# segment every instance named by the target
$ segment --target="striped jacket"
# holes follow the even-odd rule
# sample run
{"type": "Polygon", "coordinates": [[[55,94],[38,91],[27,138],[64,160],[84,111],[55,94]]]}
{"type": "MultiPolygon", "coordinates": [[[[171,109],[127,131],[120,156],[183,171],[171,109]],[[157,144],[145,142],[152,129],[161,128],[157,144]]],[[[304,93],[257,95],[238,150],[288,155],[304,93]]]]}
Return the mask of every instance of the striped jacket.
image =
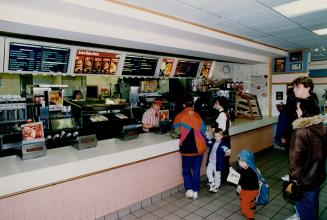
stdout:
{"type": "Polygon", "coordinates": [[[179,144],[180,148],[180,152],[182,156],[190,156],[203,155],[206,148],[205,135],[205,125],[199,114],[192,109],[191,107],[187,107],[180,113],[175,117],[173,124],[173,129],[178,129],[181,133],[180,143],[179,144]]]}

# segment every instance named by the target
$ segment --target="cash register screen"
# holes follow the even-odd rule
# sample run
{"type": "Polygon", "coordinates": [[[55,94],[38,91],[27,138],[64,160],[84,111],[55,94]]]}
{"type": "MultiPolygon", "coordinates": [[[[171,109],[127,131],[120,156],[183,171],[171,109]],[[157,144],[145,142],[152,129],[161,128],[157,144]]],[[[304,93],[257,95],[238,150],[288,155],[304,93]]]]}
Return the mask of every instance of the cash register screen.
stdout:
{"type": "Polygon", "coordinates": [[[58,130],[62,129],[75,128],[75,122],[73,118],[63,118],[61,119],[51,119],[51,125],[53,130],[58,130]]]}

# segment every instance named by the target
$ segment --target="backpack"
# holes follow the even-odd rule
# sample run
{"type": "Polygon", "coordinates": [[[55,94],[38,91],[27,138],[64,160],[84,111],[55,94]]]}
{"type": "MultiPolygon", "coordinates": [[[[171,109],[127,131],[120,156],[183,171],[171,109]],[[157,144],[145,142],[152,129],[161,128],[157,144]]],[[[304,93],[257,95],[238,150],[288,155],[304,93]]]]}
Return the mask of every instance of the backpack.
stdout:
{"type": "Polygon", "coordinates": [[[256,204],[259,205],[266,205],[269,201],[269,186],[266,182],[266,181],[263,177],[258,169],[257,170],[258,174],[259,186],[259,193],[256,199],[256,204]]]}

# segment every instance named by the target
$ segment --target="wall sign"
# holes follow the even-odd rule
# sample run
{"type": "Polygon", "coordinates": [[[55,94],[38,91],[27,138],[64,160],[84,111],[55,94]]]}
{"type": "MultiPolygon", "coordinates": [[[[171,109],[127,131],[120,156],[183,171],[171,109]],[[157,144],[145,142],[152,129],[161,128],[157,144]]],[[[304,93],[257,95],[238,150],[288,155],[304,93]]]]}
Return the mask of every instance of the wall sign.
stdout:
{"type": "Polygon", "coordinates": [[[174,76],[177,77],[196,77],[199,67],[200,63],[199,61],[181,60],[179,60],[177,64],[177,65],[174,76]]]}
{"type": "Polygon", "coordinates": [[[74,73],[97,74],[116,75],[117,73],[118,66],[120,55],[118,54],[113,53],[103,52],[84,50],[77,50],[76,56],[75,58],[74,73]]]}
{"type": "Polygon", "coordinates": [[[55,47],[51,46],[46,46],[34,44],[28,44],[22,43],[10,42],[9,46],[9,50],[8,65],[7,67],[9,71],[29,72],[46,72],[63,73],[67,73],[69,61],[70,49],[68,48],[55,47]]]}
{"type": "Polygon", "coordinates": [[[156,69],[158,61],[158,57],[141,56],[137,55],[130,55],[126,56],[125,61],[123,68],[122,75],[141,76],[154,76],[156,69]]]}

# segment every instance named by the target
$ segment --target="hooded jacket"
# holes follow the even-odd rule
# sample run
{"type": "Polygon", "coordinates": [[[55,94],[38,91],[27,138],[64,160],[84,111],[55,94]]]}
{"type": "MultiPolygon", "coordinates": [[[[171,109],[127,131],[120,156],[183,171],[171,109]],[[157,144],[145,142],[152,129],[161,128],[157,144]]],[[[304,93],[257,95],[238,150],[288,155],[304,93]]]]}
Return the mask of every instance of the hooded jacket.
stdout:
{"type": "Polygon", "coordinates": [[[179,144],[180,148],[180,152],[182,156],[194,156],[203,155],[206,148],[205,137],[205,131],[206,127],[203,121],[198,113],[194,111],[192,107],[187,107],[175,117],[173,125],[173,129],[178,129],[181,135],[179,144]]]}
{"type": "Polygon", "coordinates": [[[294,131],[291,136],[289,152],[289,173],[292,180],[300,181],[303,190],[311,190],[320,186],[326,179],[326,154],[327,150],[326,135],[326,128],[323,124],[324,118],[321,116],[315,116],[302,118],[296,120],[292,123],[294,131]]]}
{"type": "Polygon", "coordinates": [[[249,167],[248,169],[240,168],[239,173],[240,171],[241,177],[239,183],[243,189],[244,186],[246,190],[252,190],[259,189],[259,179],[260,175],[257,168],[255,164],[254,157],[253,153],[247,150],[241,150],[239,154],[238,153],[238,158],[246,162],[249,167]],[[250,168],[252,171],[252,172],[249,170],[250,168]],[[256,173],[256,177],[255,175],[256,173]]]}

